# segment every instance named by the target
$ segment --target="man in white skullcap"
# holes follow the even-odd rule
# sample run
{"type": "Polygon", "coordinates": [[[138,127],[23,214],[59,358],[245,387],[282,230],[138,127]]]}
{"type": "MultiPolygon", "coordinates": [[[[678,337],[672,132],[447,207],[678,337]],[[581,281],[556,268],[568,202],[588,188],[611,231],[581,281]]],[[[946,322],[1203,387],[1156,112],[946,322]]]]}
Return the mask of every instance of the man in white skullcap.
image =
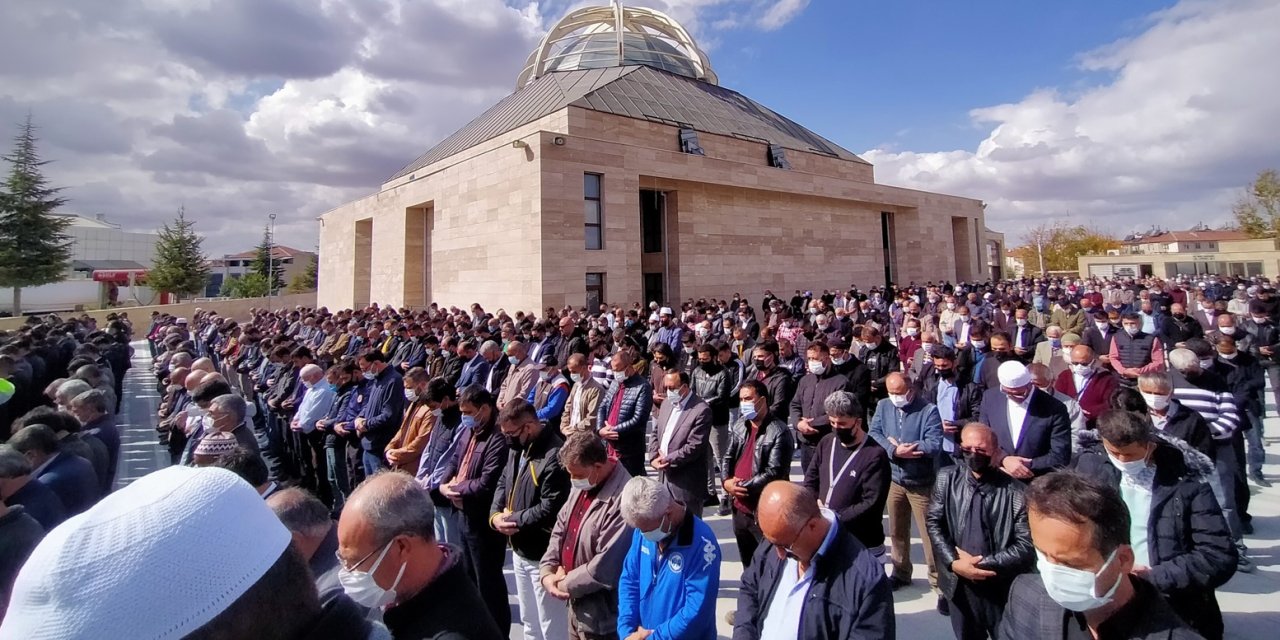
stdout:
{"type": "Polygon", "coordinates": [[[1065,466],[1070,462],[1071,448],[1071,422],[1067,408],[1063,403],[1035,387],[1033,378],[1021,362],[1009,361],[1001,364],[997,371],[1000,386],[999,393],[992,390],[984,394],[976,422],[989,426],[996,435],[1001,449],[1007,454],[997,464],[1007,473],[1016,478],[1027,480],[1065,466]]]}
{"type": "Polygon", "coordinates": [[[385,628],[367,622],[352,601],[344,597],[321,605],[304,559],[290,543],[291,535],[254,489],[234,474],[223,469],[174,466],[157,471],[106,497],[92,508],[57,527],[43,538],[17,576],[7,614],[0,626],[0,640],[69,640],[111,638],[150,640],[189,638],[390,638],[385,628]]]}
{"type": "Polygon", "coordinates": [[[683,326],[673,319],[673,310],[669,307],[662,307],[659,311],[659,315],[660,327],[656,335],[656,341],[667,344],[677,356],[681,353],[683,346],[681,341],[684,330],[683,326]]]}

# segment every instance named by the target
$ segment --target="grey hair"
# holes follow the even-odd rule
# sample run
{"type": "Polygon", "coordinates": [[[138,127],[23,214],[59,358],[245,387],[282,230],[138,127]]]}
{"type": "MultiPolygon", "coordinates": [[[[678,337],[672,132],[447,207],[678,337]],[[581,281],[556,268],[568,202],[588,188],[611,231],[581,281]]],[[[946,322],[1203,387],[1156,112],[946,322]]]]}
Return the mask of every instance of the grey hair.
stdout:
{"type": "Polygon", "coordinates": [[[72,401],[72,404],[85,406],[100,414],[105,414],[110,413],[114,403],[110,402],[105,391],[98,389],[91,389],[75,396],[72,401]]]}
{"type": "Polygon", "coordinates": [[[226,394],[216,397],[210,401],[211,408],[215,406],[230,413],[233,417],[237,425],[243,422],[247,413],[247,402],[240,396],[233,394],[226,394]]]}
{"type": "Polygon", "coordinates": [[[862,412],[857,399],[855,395],[848,391],[838,390],[828,395],[824,401],[823,405],[826,415],[847,418],[862,418],[862,412]]]}
{"type": "Polygon", "coordinates": [[[488,340],[483,343],[479,349],[479,353],[483,355],[501,351],[501,347],[496,341],[488,340]]]}
{"type": "Polygon", "coordinates": [[[69,379],[58,387],[55,398],[60,404],[69,405],[71,400],[92,389],[91,384],[79,379],[69,379]]]}
{"type": "Polygon", "coordinates": [[[363,513],[376,533],[379,541],[383,544],[400,535],[412,535],[427,541],[435,540],[434,505],[428,492],[417,483],[414,477],[403,472],[386,470],[368,477],[353,493],[348,502],[356,502],[363,492],[373,494],[359,500],[363,513]],[[380,482],[369,482],[384,476],[388,476],[380,482]]]}
{"type": "Polygon", "coordinates": [[[310,378],[318,375],[323,376],[324,372],[322,368],[313,363],[312,364],[308,364],[302,367],[299,373],[299,378],[310,378]]]}
{"type": "Polygon", "coordinates": [[[281,490],[272,494],[267,500],[267,504],[290,532],[297,533],[307,538],[318,539],[327,535],[333,525],[329,510],[321,501],[308,491],[294,487],[281,490]]]}
{"type": "Polygon", "coordinates": [[[673,498],[671,493],[667,486],[657,481],[644,476],[637,476],[629,480],[623,490],[620,504],[623,520],[629,525],[634,527],[641,520],[650,520],[658,518],[670,508],[673,498]]]}
{"type": "Polygon", "coordinates": [[[1199,367],[1199,359],[1197,355],[1189,349],[1183,348],[1176,348],[1170,352],[1169,357],[1170,366],[1181,372],[1198,369],[1199,367]]]}
{"type": "Polygon", "coordinates": [[[185,352],[177,352],[171,356],[169,362],[170,370],[181,367],[182,368],[190,368],[194,361],[191,355],[185,352]]]}
{"type": "Polygon", "coordinates": [[[1049,325],[1045,330],[1045,336],[1052,332],[1056,331],[1060,338],[1064,332],[1062,327],[1058,325],[1049,325]]]}
{"type": "Polygon", "coordinates": [[[1173,387],[1172,380],[1168,373],[1164,371],[1154,371],[1141,374],[1138,379],[1138,383],[1139,387],[1146,386],[1153,388],[1161,392],[1167,392],[1172,391],[1173,387]]]}
{"type": "Polygon", "coordinates": [[[0,445],[0,478],[7,479],[15,478],[31,474],[33,468],[30,462],[26,456],[11,446],[7,445],[0,445]]]}

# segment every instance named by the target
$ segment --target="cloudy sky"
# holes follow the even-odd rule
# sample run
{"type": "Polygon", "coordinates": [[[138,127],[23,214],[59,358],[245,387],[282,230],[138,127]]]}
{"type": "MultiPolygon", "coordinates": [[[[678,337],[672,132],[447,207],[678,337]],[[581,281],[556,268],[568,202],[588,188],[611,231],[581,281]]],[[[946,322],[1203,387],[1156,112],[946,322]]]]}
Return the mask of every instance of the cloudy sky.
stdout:
{"type": "MultiPolygon", "coordinates": [[[[1071,218],[1123,233],[1155,222],[1170,227],[1226,222],[1230,204],[1257,170],[1280,166],[1280,86],[1273,61],[1280,60],[1280,0],[1079,0],[1067,3],[829,0],[635,0],[668,11],[686,24],[709,52],[723,85],[741,91],[872,161],[880,182],[976,197],[988,201],[988,225],[1018,238],[1020,230],[1043,220],[1071,218]]],[[[7,138],[28,112],[39,127],[49,177],[66,190],[72,212],[103,215],[130,230],[153,230],[184,205],[215,255],[255,245],[269,213],[278,213],[279,242],[310,250],[317,240],[316,214],[366,193],[437,141],[510,92],[524,59],[544,30],[579,1],[558,0],[7,0],[0,28],[0,134],[7,138]]]]}

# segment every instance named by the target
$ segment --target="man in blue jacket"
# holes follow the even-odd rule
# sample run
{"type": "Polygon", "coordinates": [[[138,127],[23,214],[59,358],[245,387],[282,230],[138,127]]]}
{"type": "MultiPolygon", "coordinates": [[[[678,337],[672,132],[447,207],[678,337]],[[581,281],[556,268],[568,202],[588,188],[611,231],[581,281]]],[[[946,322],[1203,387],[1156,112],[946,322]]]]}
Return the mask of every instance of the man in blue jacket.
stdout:
{"type": "Polygon", "coordinates": [[[886,377],[887,398],[880,401],[872,420],[869,435],[889,454],[892,478],[887,505],[889,516],[894,589],[910,584],[912,573],[910,545],[910,524],[913,517],[922,539],[930,586],[937,590],[937,577],[931,545],[927,543],[926,514],[935,478],[935,459],[940,453],[942,426],[938,408],[913,391],[902,374],[895,372],[886,377]]]}
{"type": "Polygon", "coordinates": [[[708,525],[675,499],[666,485],[643,476],[632,478],[624,488],[621,499],[621,513],[626,524],[634,528],[630,548],[623,565],[619,586],[618,638],[625,640],[716,639],[715,612],[720,570],[721,554],[714,533],[708,525]]]}
{"type": "Polygon", "coordinates": [[[386,361],[386,355],[375,349],[360,355],[357,361],[366,383],[363,393],[365,397],[359,415],[354,422],[355,431],[360,438],[363,455],[363,466],[367,477],[386,467],[384,453],[387,445],[399,427],[403,417],[405,397],[402,377],[386,361]]]}

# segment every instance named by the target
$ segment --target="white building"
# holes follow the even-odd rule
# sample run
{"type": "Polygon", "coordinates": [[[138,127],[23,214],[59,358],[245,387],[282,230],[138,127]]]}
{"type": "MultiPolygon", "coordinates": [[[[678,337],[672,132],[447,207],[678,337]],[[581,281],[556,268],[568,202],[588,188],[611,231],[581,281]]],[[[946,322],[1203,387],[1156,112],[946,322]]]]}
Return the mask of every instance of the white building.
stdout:
{"type": "MultiPolygon", "coordinates": [[[[101,215],[91,218],[71,213],[55,213],[72,221],[64,233],[71,239],[71,260],[65,281],[22,290],[22,305],[24,313],[52,312],[104,307],[113,302],[125,305],[151,303],[156,296],[150,289],[135,283],[153,265],[158,235],[151,233],[126,232],[118,225],[109,222],[101,215]]],[[[0,311],[12,311],[12,289],[0,289],[0,311]]]]}

